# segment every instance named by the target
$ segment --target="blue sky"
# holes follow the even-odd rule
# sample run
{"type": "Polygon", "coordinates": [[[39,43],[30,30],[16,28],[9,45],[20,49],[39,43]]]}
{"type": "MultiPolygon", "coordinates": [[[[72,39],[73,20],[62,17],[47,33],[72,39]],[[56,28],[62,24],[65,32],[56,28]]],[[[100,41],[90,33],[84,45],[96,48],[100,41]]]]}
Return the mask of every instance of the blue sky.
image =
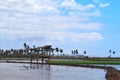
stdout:
{"type": "Polygon", "coordinates": [[[71,54],[71,50],[74,49],[78,49],[80,54],[83,54],[84,49],[85,50],[87,51],[87,55],[92,56],[108,56],[109,54],[108,52],[110,48],[112,51],[116,51],[116,54],[111,56],[120,56],[120,48],[119,50],[120,44],[120,30],[120,15],[119,17],[120,12],[119,7],[120,1],[118,0],[115,1],[111,0],[1,0],[0,3],[0,16],[1,14],[0,21],[0,48],[6,49],[17,48],[15,49],[22,48],[23,48],[23,43],[25,42],[31,46],[35,44],[35,45],[39,46],[48,45],[53,45],[53,47],[59,47],[63,49],[64,53],[71,54]]]}

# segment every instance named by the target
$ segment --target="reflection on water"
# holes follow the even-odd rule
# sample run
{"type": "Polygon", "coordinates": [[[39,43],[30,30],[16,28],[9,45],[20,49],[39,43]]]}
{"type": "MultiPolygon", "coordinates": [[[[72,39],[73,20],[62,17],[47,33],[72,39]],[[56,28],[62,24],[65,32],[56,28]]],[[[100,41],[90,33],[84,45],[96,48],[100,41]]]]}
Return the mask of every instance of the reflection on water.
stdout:
{"type": "MultiPolygon", "coordinates": [[[[47,68],[45,69],[50,70],[50,65],[48,65],[42,64],[44,65],[38,64],[30,64],[30,69],[40,69],[47,68]]],[[[26,67],[28,67],[27,65],[26,67]]]]}
{"type": "Polygon", "coordinates": [[[76,67],[64,66],[45,65],[35,64],[27,64],[11,63],[0,63],[0,72],[1,70],[0,76],[0,80],[105,80],[105,76],[106,72],[104,72],[104,70],[95,69],[87,68],[76,67]]]}

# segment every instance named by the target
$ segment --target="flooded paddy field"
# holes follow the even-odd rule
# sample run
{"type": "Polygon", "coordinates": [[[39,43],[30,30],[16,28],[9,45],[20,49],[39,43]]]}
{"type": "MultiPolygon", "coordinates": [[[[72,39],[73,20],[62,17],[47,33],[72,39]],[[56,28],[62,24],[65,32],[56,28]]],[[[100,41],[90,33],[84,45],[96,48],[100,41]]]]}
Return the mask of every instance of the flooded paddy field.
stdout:
{"type": "Polygon", "coordinates": [[[105,77],[106,71],[102,69],[93,69],[89,68],[77,67],[65,66],[49,65],[33,64],[29,64],[13,63],[0,63],[0,80],[106,80],[105,77]]]}

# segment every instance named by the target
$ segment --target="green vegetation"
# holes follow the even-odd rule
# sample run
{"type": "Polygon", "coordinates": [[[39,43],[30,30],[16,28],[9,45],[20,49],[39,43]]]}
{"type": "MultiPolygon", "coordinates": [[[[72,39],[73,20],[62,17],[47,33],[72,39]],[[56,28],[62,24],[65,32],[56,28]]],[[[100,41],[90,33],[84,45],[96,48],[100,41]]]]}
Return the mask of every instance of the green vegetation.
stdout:
{"type": "Polygon", "coordinates": [[[0,60],[30,60],[30,58],[0,58],[0,60]]]}
{"type": "Polygon", "coordinates": [[[86,61],[82,60],[84,61],[78,60],[52,60],[51,59],[50,64],[63,65],[74,65],[87,64],[94,64],[107,65],[114,65],[112,64],[116,65],[119,65],[120,63],[120,61],[88,61],[84,60],[86,61]]]}
{"type": "Polygon", "coordinates": [[[84,58],[81,60],[92,61],[120,61],[120,58],[103,58],[97,57],[99,58],[84,58]]]}

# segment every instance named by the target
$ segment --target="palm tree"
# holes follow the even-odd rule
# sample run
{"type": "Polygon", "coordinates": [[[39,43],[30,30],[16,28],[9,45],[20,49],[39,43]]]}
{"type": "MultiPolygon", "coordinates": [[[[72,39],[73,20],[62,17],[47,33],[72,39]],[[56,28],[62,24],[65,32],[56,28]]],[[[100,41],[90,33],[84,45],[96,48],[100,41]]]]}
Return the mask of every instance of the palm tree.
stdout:
{"type": "Polygon", "coordinates": [[[60,49],[61,57],[63,52],[63,51],[64,50],[60,49]]]}
{"type": "Polygon", "coordinates": [[[55,54],[54,53],[54,50],[55,49],[51,48],[51,53],[55,54]]]}
{"type": "Polygon", "coordinates": [[[24,42],[24,48],[28,47],[27,46],[26,42],[25,44],[24,42]]]}
{"type": "Polygon", "coordinates": [[[59,49],[60,48],[56,48],[57,55],[58,55],[59,49]]]}
{"type": "Polygon", "coordinates": [[[76,48],[75,53],[78,54],[78,50],[76,48]]]}
{"type": "Polygon", "coordinates": [[[109,50],[109,54],[110,53],[113,51],[109,50]]]}
{"type": "Polygon", "coordinates": [[[113,51],[113,55],[115,55],[115,53],[117,52],[113,51]]]}
{"type": "Polygon", "coordinates": [[[112,51],[113,50],[109,50],[110,55],[112,51]]]}
{"type": "Polygon", "coordinates": [[[113,51],[113,54],[115,54],[115,51],[113,51]]]}
{"type": "Polygon", "coordinates": [[[76,54],[76,50],[73,50],[73,54],[75,55],[76,54]]]}
{"type": "Polygon", "coordinates": [[[84,54],[86,54],[86,51],[84,51],[84,54]]]}
{"type": "Polygon", "coordinates": [[[11,55],[13,53],[13,49],[11,47],[10,53],[11,51],[11,55]]]}
{"type": "Polygon", "coordinates": [[[74,51],[73,50],[71,51],[74,56],[74,51]]]}
{"type": "Polygon", "coordinates": [[[109,53],[110,53],[109,57],[111,57],[111,54],[112,50],[110,48],[109,53]]]}
{"type": "Polygon", "coordinates": [[[35,49],[35,45],[33,45],[34,50],[35,49]]]}
{"type": "Polygon", "coordinates": [[[24,52],[25,54],[27,52],[26,47],[27,49],[27,44],[25,42],[24,44],[24,52]]]}

